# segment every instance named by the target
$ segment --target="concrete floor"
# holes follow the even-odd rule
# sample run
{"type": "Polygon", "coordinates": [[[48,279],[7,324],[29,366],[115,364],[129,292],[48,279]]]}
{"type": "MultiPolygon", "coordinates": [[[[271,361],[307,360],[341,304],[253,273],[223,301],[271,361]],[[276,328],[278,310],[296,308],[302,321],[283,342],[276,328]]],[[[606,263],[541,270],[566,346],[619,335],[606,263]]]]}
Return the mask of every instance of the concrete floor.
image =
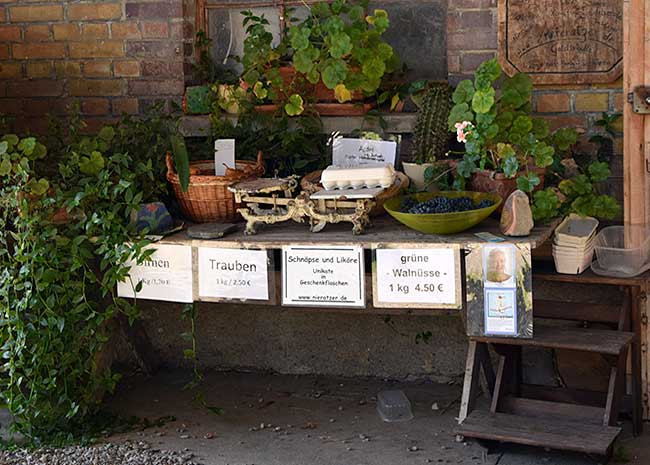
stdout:
{"type": "MultiPolygon", "coordinates": [[[[479,465],[591,465],[603,462],[602,458],[546,451],[536,448],[492,445],[489,451],[476,441],[457,442],[453,433],[461,389],[458,385],[422,383],[400,383],[369,379],[341,379],[310,376],[287,376],[244,373],[208,373],[200,389],[192,391],[182,389],[190,378],[188,371],[162,372],[151,380],[137,377],[124,380],[119,391],[108,403],[111,408],[120,413],[153,419],[169,415],[177,419],[162,426],[112,437],[110,441],[143,440],[160,449],[181,450],[194,454],[195,460],[206,465],[403,465],[434,463],[479,465]],[[402,389],[412,402],[414,420],[402,423],[383,423],[376,412],[376,394],[387,389],[402,389]],[[213,414],[206,406],[221,407],[224,411],[222,415],[213,414]],[[198,391],[202,394],[204,401],[193,399],[198,391]]],[[[634,439],[625,433],[618,444],[623,463],[650,464],[650,432],[643,437],[634,439]]]]}

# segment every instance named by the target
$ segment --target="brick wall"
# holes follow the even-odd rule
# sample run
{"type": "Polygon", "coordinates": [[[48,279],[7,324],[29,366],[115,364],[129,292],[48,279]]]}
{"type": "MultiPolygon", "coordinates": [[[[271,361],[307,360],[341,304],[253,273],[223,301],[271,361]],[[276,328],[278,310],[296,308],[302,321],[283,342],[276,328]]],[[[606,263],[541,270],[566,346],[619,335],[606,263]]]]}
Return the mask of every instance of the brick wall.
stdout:
{"type": "Polygon", "coordinates": [[[134,114],[140,112],[154,101],[180,101],[184,86],[183,61],[183,47],[184,37],[182,0],[154,1],[150,0],[76,1],[0,0],[0,112],[15,117],[17,129],[43,130],[45,122],[43,117],[46,113],[61,114],[72,101],[81,101],[81,110],[89,122],[91,129],[124,113],[134,114]]]}
{"type": "MultiPolygon", "coordinates": [[[[498,16],[496,0],[449,0],[447,24],[448,52],[448,69],[450,81],[455,85],[461,80],[470,77],[478,65],[487,59],[493,58],[497,53],[497,26],[498,16]]],[[[595,121],[599,119],[603,112],[622,113],[624,101],[621,80],[611,84],[601,85],[536,86],[534,91],[533,110],[550,121],[553,128],[566,127],[574,127],[583,133],[583,142],[592,134],[598,131],[595,121]]],[[[622,163],[623,141],[621,132],[614,142],[614,151],[617,156],[611,163],[612,174],[608,189],[622,201],[622,163]]],[[[594,149],[584,143],[585,150],[594,149]]],[[[622,125],[618,128],[622,131],[622,125]]]]}

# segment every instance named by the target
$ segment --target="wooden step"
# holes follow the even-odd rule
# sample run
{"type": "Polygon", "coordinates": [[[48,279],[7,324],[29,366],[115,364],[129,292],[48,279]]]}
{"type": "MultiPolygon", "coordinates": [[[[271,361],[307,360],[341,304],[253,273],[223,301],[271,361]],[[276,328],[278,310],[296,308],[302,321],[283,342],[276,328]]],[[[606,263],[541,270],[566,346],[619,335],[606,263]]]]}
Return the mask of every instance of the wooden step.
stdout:
{"type": "Polygon", "coordinates": [[[494,344],[529,346],[547,348],[572,350],[610,355],[619,355],[623,349],[633,341],[635,335],[630,332],[584,328],[569,328],[535,325],[533,331],[533,338],[508,338],[489,336],[472,336],[472,340],[494,344]]]}
{"type": "Polygon", "coordinates": [[[501,413],[492,414],[482,410],[475,410],[456,428],[456,433],[468,438],[472,438],[505,442],[606,456],[610,455],[612,444],[622,429],[617,427],[594,425],[581,422],[556,419],[552,420],[501,413]]]}
{"type": "Polygon", "coordinates": [[[577,421],[584,422],[595,425],[602,425],[605,413],[604,400],[601,407],[590,406],[559,402],[555,402],[512,396],[503,396],[499,403],[499,412],[528,417],[551,419],[564,419],[570,421],[577,421]]]}

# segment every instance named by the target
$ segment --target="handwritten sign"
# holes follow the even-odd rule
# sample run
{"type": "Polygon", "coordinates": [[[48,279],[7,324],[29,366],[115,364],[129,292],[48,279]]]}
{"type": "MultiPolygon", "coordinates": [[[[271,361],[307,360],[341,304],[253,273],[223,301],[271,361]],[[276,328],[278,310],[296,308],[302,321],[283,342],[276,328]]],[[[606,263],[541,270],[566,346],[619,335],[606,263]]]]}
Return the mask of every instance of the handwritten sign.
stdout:
{"type": "Polygon", "coordinates": [[[282,272],[283,292],[283,305],[304,306],[365,307],[365,282],[363,249],[359,247],[329,246],[322,247],[300,246],[285,246],[282,250],[283,268],[282,272]]]}
{"type": "Polygon", "coordinates": [[[198,251],[198,288],[200,300],[212,299],[257,300],[265,301],[269,299],[268,260],[268,253],[264,250],[249,250],[200,247],[198,251]]]}
{"type": "Polygon", "coordinates": [[[459,263],[460,252],[457,246],[449,247],[430,248],[376,249],[373,270],[374,306],[378,308],[388,307],[451,308],[462,308],[459,263]]]}
{"type": "Polygon", "coordinates": [[[393,141],[381,141],[361,139],[342,138],[338,138],[334,140],[332,147],[332,159],[333,165],[343,167],[352,167],[370,164],[385,163],[394,166],[396,161],[397,143],[393,141]]]}
{"type": "Polygon", "coordinates": [[[136,298],[142,299],[189,303],[193,302],[192,255],[192,250],[190,246],[163,244],[156,244],[147,246],[156,250],[148,260],[139,265],[134,262],[130,263],[131,269],[129,275],[131,279],[118,284],[118,296],[128,298],[136,297],[134,289],[140,282],[142,287],[136,298]]]}
{"type": "Polygon", "coordinates": [[[215,156],[215,172],[216,176],[223,176],[226,172],[226,167],[231,168],[235,168],[235,139],[217,139],[214,144],[215,156]]]}
{"type": "Polygon", "coordinates": [[[505,0],[499,0],[499,58],[505,70],[510,76],[518,71],[528,73],[537,84],[575,84],[601,82],[613,82],[621,76],[623,51],[623,2],[618,0],[505,0]]]}

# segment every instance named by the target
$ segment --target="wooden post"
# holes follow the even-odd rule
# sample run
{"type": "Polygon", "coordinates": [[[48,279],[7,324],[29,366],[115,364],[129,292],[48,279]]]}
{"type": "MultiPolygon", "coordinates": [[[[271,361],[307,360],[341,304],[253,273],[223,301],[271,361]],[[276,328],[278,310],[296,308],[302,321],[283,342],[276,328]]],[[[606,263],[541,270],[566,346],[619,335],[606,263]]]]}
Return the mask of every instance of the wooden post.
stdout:
{"type": "MultiPolygon", "coordinates": [[[[626,224],[649,225],[649,221],[647,203],[650,178],[646,169],[647,149],[650,139],[650,118],[635,114],[632,110],[632,105],[625,103],[624,110],[624,217],[626,224]]],[[[624,0],[624,95],[627,96],[635,87],[650,83],[650,57],[645,58],[646,54],[650,52],[650,44],[646,47],[646,41],[650,41],[650,0],[624,0]]]]}

